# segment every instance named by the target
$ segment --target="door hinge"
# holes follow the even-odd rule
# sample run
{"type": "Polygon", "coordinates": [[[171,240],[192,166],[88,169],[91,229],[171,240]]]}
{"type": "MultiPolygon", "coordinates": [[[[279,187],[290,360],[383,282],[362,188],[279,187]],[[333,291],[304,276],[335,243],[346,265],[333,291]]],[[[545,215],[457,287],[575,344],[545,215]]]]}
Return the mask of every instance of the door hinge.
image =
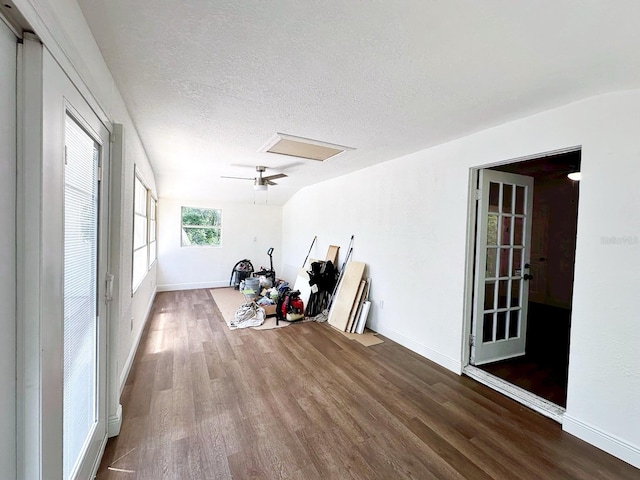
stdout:
{"type": "Polygon", "coordinates": [[[473,347],[474,345],[475,347],[475,338],[473,334],[470,334],[469,337],[469,346],[473,347]]]}
{"type": "Polygon", "coordinates": [[[98,166],[97,175],[97,181],[100,182],[102,181],[103,175],[103,170],[101,165],[98,166]]]}
{"type": "Polygon", "coordinates": [[[482,199],[482,190],[480,189],[476,189],[475,192],[475,197],[476,201],[478,201],[482,199]]]}
{"type": "Polygon", "coordinates": [[[110,134],[109,137],[109,139],[111,143],[115,143],[116,141],[116,134],[110,134]]]}

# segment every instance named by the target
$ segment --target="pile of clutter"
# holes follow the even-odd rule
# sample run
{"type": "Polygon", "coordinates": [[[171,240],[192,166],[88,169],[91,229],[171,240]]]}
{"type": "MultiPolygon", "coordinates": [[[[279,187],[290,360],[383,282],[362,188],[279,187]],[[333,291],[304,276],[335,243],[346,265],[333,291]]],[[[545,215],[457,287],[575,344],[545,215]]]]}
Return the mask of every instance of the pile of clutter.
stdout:
{"type": "Polygon", "coordinates": [[[301,299],[299,298],[300,292],[291,290],[288,283],[284,280],[276,279],[276,285],[272,286],[271,279],[257,278],[258,283],[256,289],[250,279],[246,279],[244,283],[244,288],[241,290],[247,300],[253,302],[264,309],[266,316],[276,316],[276,324],[281,320],[292,322],[304,319],[304,305],[301,299]]]}

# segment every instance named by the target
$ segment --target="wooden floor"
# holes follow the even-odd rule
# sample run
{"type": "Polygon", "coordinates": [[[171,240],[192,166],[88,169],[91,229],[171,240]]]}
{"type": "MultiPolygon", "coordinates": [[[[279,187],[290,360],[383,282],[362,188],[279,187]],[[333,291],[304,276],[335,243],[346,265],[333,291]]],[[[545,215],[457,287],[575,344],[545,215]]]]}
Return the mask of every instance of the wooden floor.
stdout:
{"type": "Polygon", "coordinates": [[[120,436],[109,440],[97,479],[341,479],[574,479],[639,479],[639,470],[563,432],[559,425],[469,379],[452,374],[391,341],[367,348],[334,331],[329,325],[310,322],[275,330],[228,330],[207,290],[159,293],[122,397],[124,419],[120,436]]]}

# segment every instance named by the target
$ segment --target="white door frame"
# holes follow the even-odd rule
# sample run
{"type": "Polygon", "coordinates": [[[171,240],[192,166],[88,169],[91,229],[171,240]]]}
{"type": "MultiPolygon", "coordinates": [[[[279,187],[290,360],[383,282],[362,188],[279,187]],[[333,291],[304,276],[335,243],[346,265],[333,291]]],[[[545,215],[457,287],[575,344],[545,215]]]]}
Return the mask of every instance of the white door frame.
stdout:
{"type": "Polygon", "coordinates": [[[0,222],[2,233],[0,240],[0,257],[2,261],[0,268],[0,323],[2,330],[0,334],[0,402],[2,413],[0,417],[0,430],[2,434],[0,454],[0,472],[7,478],[16,478],[16,426],[15,422],[16,408],[16,346],[15,342],[16,330],[16,240],[15,236],[16,214],[16,168],[17,154],[16,115],[17,100],[18,38],[15,31],[6,21],[0,12],[0,125],[0,204],[0,222]]]}
{"type": "Polygon", "coordinates": [[[521,388],[506,382],[470,364],[471,349],[470,340],[472,332],[474,281],[475,253],[477,209],[476,191],[478,187],[479,170],[506,165],[582,150],[581,144],[575,146],[518,157],[486,164],[477,165],[469,169],[467,220],[465,261],[465,275],[463,309],[462,352],[461,364],[463,373],[530,408],[560,423],[565,409],[556,405],[521,388]]]}

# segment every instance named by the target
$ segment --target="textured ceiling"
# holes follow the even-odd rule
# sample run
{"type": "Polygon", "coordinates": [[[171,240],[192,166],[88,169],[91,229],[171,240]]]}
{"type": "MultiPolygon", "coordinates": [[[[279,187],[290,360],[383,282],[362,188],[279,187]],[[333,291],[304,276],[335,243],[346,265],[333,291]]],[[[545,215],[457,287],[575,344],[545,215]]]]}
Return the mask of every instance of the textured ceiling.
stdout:
{"type": "Polygon", "coordinates": [[[228,1],[194,0],[179,3],[162,0],[78,0],[84,14],[128,106],[154,169],[160,197],[218,201],[265,202],[264,195],[256,198],[250,181],[219,179],[220,175],[254,177],[254,165],[267,165],[266,175],[283,172],[290,175],[268,191],[268,204],[282,205],[300,188],[533,113],[600,93],[640,87],[640,4],[637,0],[595,1],[431,0],[370,1],[336,0],[260,0],[228,1]],[[323,163],[257,152],[277,131],[357,148],[323,163]]]}

